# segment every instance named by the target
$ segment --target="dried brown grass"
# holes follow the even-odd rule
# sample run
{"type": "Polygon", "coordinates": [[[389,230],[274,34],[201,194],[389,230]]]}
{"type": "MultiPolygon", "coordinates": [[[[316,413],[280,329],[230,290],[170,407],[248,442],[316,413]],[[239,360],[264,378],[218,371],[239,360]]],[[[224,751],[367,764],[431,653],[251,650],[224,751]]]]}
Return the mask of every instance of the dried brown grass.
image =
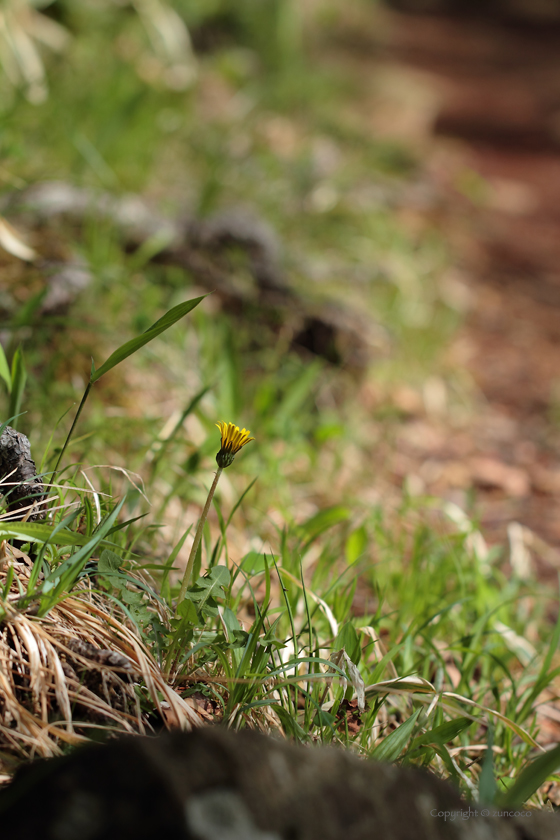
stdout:
{"type": "Polygon", "coordinates": [[[14,767],[22,760],[58,755],[65,745],[74,745],[87,741],[93,730],[144,734],[151,729],[147,714],[141,709],[141,695],[145,695],[149,706],[158,712],[165,727],[189,729],[201,724],[205,716],[198,711],[195,702],[183,698],[168,684],[163,673],[137,633],[109,602],[83,582],[45,617],[33,616],[33,609],[19,610],[16,604],[26,590],[33,563],[26,555],[4,542],[0,562],[0,589],[5,589],[9,569],[13,567],[13,579],[5,600],[0,600],[5,616],[0,625],[0,782],[8,780],[14,767]]]}

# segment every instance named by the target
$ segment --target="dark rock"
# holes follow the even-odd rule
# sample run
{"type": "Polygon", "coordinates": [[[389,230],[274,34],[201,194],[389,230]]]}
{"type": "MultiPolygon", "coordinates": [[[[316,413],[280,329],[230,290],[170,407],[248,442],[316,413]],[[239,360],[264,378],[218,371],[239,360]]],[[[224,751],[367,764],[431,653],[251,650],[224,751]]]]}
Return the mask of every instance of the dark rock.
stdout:
{"type": "MultiPolygon", "coordinates": [[[[358,372],[363,371],[378,349],[378,329],[352,307],[341,307],[338,302],[319,304],[302,289],[289,283],[283,266],[281,241],[272,226],[256,212],[244,207],[234,207],[202,220],[183,216],[171,219],[159,213],[138,195],[119,196],[54,181],[40,183],[0,201],[0,211],[17,216],[20,225],[50,229],[60,221],[81,226],[89,219],[101,219],[115,228],[127,249],[132,250],[151,241],[152,261],[185,269],[197,284],[215,293],[224,310],[237,319],[260,320],[263,325],[276,332],[281,328],[292,335],[292,346],[297,350],[311,353],[358,372]]],[[[93,274],[86,264],[74,257],[67,262],[37,261],[37,267],[45,277],[47,291],[39,307],[39,314],[57,314],[66,310],[90,283],[93,274]]],[[[13,302],[7,301],[3,309],[13,308],[13,302]]]]}
{"type": "MultiPolygon", "coordinates": [[[[38,504],[46,497],[45,488],[41,478],[37,476],[36,466],[31,456],[30,444],[27,436],[6,425],[0,437],[0,492],[5,498],[8,511],[14,512],[27,507],[33,503],[38,504]]],[[[20,516],[14,515],[13,519],[27,519],[27,521],[36,521],[45,518],[45,510],[43,505],[28,517],[28,510],[20,516]]]]}
{"type": "Polygon", "coordinates": [[[511,819],[483,817],[480,810],[465,803],[450,785],[423,771],[364,761],[344,750],[296,747],[251,731],[236,733],[217,726],[188,733],[175,732],[156,738],[126,738],[101,746],[86,747],[65,758],[39,762],[19,772],[10,786],[0,793],[0,823],[2,835],[13,840],[138,840],[169,837],[175,840],[370,840],[436,840],[440,838],[546,840],[560,836],[560,822],[555,815],[536,813],[511,819]]]}

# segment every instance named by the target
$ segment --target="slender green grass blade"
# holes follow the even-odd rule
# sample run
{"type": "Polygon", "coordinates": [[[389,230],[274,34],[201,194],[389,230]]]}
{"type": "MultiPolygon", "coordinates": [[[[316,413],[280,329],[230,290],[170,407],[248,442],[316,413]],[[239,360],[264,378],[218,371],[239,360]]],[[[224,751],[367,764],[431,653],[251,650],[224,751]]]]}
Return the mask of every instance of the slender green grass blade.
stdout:
{"type": "Polygon", "coordinates": [[[71,404],[64,412],[57,421],[51,433],[44,451],[40,466],[40,471],[43,472],[47,461],[54,437],[55,433],[64,417],[71,411],[73,406],[71,404]]]}
{"type": "Polygon", "coordinates": [[[308,741],[308,737],[307,734],[299,724],[294,716],[286,709],[279,705],[274,706],[275,713],[279,716],[283,728],[287,735],[289,735],[302,742],[308,741]]]}
{"type": "Polygon", "coordinates": [[[126,501],[126,496],[121,501],[106,519],[97,532],[86,544],[67,560],[62,563],[46,578],[44,588],[54,580],[55,585],[44,594],[39,612],[42,617],[71,589],[85,565],[95,550],[101,543],[113,525],[126,501]]]}
{"type": "Polygon", "coordinates": [[[271,581],[270,567],[266,558],[266,554],[264,554],[265,566],[265,594],[263,603],[268,604],[270,603],[271,581]]]}
{"type": "Polygon", "coordinates": [[[234,506],[229,516],[225,525],[225,530],[228,527],[234,515],[240,506],[246,496],[252,488],[258,479],[257,475],[250,483],[245,490],[241,495],[234,506]]]}
{"type": "Polygon", "coordinates": [[[2,345],[0,343],[0,376],[5,382],[7,387],[8,393],[11,393],[12,387],[12,378],[10,370],[2,345]]]}
{"type": "Polygon", "coordinates": [[[524,719],[529,715],[534,703],[541,693],[550,683],[553,678],[550,672],[552,662],[560,641],[560,614],[559,614],[552,634],[546,655],[544,659],[537,679],[531,691],[528,695],[519,713],[519,719],[524,719]]]}
{"type": "Polygon", "coordinates": [[[440,745],[444,745],[453,740],[466,729],[472,725],[472,719],[464,717],[460,717],[455,719],[448,721],[426,732],[414,740],[411,746],[411,750],[421,746],[434,743],[440,745]]]}
{"type": "Polygon", "coordinates": [[[494,770],[493,753],[493,747],[494,735],[492,723],[488,728],[488,734],[487,747],[482,764],[482,767],[479,779],[479,801],[486,804],[492,804],[495,800],[497,788],[494,770]]]}
{"type": "Polygon", "coordinates": [[[4,421],[0,427],[0,436],[2,435],[7,426],[9,426],[15,420],[17,416],[21,416],[22,415],[16,415],[16,416],[12,416],[7,419],[9,420],[4,421]]]}
{"type": "Polygon", "coordinates": [[[92,372],[90,381],[92,384],[99,380],[103,375],[165,331],[192,310],[204,299],[205,295],[185,302],[171,309],[147,330],[139,336],[130,340],[113,352],[101,367],[92,372]]]}
{"type": "Polygon", "coordinates": [[[153,458],[152,469],[156,468],[158,463],[182,427],[185,420],[194,410],[199,402],[206,394],[211,389],[207,386],[202,389],[195,395],[182,412],[181,415],[170,434],[163,440],[157,439],[152,446],[150,452],[155,453],[153,458]]]}
{"type": "Polygon", "coordinates": [[[539,757],[525,767],[510,789],[496,797],[495,804],[500,807],[509,807],[521,805],[527,801],[546,780],[549,776],[560,768],[560,746],[557,746],[539,757]]]}
{"type": "Polygon", "coordinates": [[[422,709],[419,708],[403,723],[380,743],[375,748],[371,753],[370,757],[378,761],[393,762],[400,756],[413,732],[415,726],[422,709]]]}
{"type": "Polygon", "coordinates": [[[59,532],[69,530],[69,527],[75,519],[79,512],[78,510],[74,510],[62,520],[58,522],[52,531],[50,539],[42,544],[39,552],[34,564],[28,583],[28,595],[34,592],[38,578],[43,566],[43,561],[47,545],[56,541],[54,539],[59,532]]]}
{"type": "Polygon", "coordinates": [[[286,673],[289,670],[295,668],[296,674],[291,678],[285,678],[298,681],[302,681],[310,679],[324,680],[325,678],[340,677],[344,679],[348,679],[346,672],[330,660],[320,657],[310,657],[300,656],[289,660],[267,674],[267,680],[286,673]],[[301,676],[297,674],[297,670],[302,663],[321,664],[328,666],[329,670],[329,674],[320,673],[301,676]]]}
{"type": "Polygon", "coordinates": [[[344,649],[354,664],[358,666],[361,656],[361,647],[359,638],[355,629],[351,622],[346,622],[340,629],[334,643],[334,650],[337,651],[344,649]]]}
{"type": "Polygon", "coordinates": [[[6,576],[5,583],[3,590],[2,597],[5,600],[10,592],[11,587],[14,574],[14,569],[13,565],[9,565],[6,576]]]}
{"type": "Polygon", "coordinates": [[[336,505],[318,512],[300,526],[303,533],[308,536],[307,540],[304,547],[306,548],[319,536],[325,531],[348,519],[351,513],[350,508],[340,505],[336,505]]]}
{"type": "Polygon", "coordinates": [[[165,593],[168,597],[170,604],[171,602],[171,597],[168,585],[167,584],[169,574],[180,551],[183,546],[186,539],[192,528],[191,524],[183,534],[173,549],[168,559],[162,569],[163,573],[160,587],[162,594],[165,593]]]}
{"type": "MultiPolygon", "coordinates": [[[[19,415],[27,376],[22,350],[20,346],[15,353],[12,361],[11,378],[12,386],[8,413],[15,418],[19,415]]],[[[17,429],[17,424],[14,418],[13,427],[17,429]]]]}
{"type": "MultiPolygon", "coordinates": [[[[82,546],[86,544],[91,536],[81,534],[67,529],[62,529],[58,530],[55,526],[42,523],[18,522],[5,521],[0,523],[0,540],[13,538],[22,539],[27,542],[40,543],[45,543],[50,542],[56,545],[71,546],[82,546]]],[[[105,541],[105,545],[111,544],[105,541]]]]}

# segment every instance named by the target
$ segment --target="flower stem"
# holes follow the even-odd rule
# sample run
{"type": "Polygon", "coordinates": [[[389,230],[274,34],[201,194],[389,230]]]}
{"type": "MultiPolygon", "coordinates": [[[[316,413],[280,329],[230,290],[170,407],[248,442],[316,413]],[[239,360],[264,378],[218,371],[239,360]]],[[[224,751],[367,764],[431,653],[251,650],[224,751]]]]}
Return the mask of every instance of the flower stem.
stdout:
{"type": "Polygon", "coordinates": [[[201,540],[203,529],[214,494],[216,488],[223,469],[219,467],[216,473],[200,518],[199,522],[185,571],[179,594],[177,604],[181,603],[184,598],[189,584],[193,569],[196,556],[201,540]]]}

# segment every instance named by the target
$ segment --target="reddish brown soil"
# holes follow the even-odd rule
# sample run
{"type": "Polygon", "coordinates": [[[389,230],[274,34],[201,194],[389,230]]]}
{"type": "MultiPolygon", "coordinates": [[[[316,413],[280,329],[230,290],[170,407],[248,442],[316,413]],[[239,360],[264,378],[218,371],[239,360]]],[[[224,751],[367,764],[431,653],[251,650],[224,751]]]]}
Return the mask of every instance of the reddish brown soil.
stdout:
{"type": "MultiPolygon", "coordinates": [[[[514,520],[526,525],[551,546],[560,546],[560,54],[560,25],[519,24],[505,21],[393,13],[388,59],[426,74],[443,100],[432,126],[432,142],[427,169],[446,207],[441,222],[455,249],[457,265],[473,299],[466,324],[452,352],[469,371],[484,398],[479,412],[460,433],[443,427],[413,436],[416,443],[403,457],[423,458],[422,471],[428,460],[437,465],[427,483],[431,490],[447,495],[455,488],[476,487],[482,525],[489,537],[503,537],[506,525],[514,520]],[[460,188],[467,171],[476,190],[460,188]]],[[[550,552],[545,567],[556,565],[557,552],[550,552]]]]}

